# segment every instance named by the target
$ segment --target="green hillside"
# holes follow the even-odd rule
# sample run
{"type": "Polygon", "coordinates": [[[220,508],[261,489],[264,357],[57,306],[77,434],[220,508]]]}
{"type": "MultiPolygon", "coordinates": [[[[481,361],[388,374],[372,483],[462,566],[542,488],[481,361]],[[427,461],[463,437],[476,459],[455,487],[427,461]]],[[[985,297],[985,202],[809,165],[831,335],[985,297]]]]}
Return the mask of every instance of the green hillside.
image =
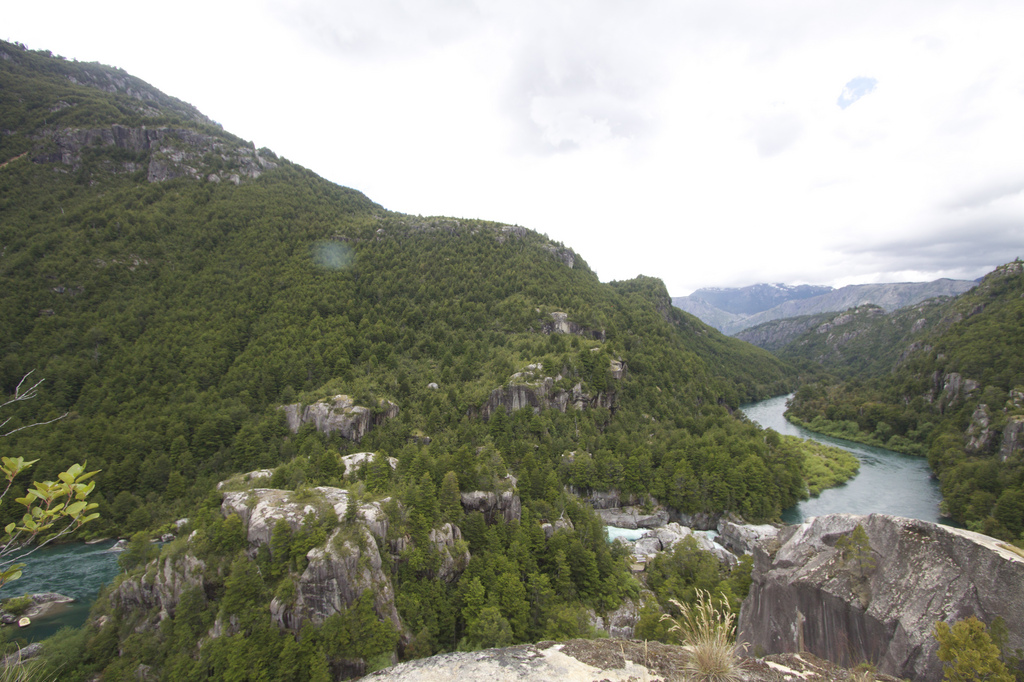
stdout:
{"type": "Polygon", "coordinates": [[[886,313],[882,308],[874,305],[859,306],[840,313],[824,313],[767,322],[739,333],[735,337],[771,351],[779,357],[807,370],[820,368],[843,379],[864,379],[889,373],[913,351],[924,345],[936,326],[944,319],[954,300],[948,297],[938,297],[886,313]]]}
{"type": "Polygon", "coordinates": [[[1008,539],[1024,539],[1024,469],[1021,465],[1024,422],[1024,347],[1020,342],[1024,328],[1024,273],[1019,259],[990,273],[977,288],[948,301],[930,304],[930,309],[922,308],[913,335],[901,332],[919,314],[916,308],[904,315],[900,324],[881,321],[879,330],[865,332],[859,351],[852,342],[845,349],[847,367],[872,367],[899,354],[892,370],[871,378],[820,382],[800,387],[788,415],[811,429],[905,452],[927,456],[942,485],[945,512],[958,521],[986,533],[1008,539]]]}
{"type": "MultiPolygon", "coordinates": [[[[101,517],[86,528],[92,537],[151,532],[187,516],[180,539],[164,547],[163,566],[197,566],[192,590],[178,587],[165,621],[158,606],[113,592],[96,607],[102,619],[50,646],[66,680],[102,672],[116,680],[147,664],[169,679],[243,679],[246,665],[266,665],[266,679],[314,679],[328,660],[334,678],[398,655],[409,657],[466,646],[588,633],[584,609],[607,612],[637,592],[622,552],[605,541],[600,520],[570,493],[614,490],[645,505],[660,503],[684,513],[733,511],[752,521],[770,520],[807,493],[801,455],[731,415],[739,403],[791,390],[795,375],[788,365],[673,308],[662,281],[646,277],[604,285],[575,251],[529,230],[490,221],[400,215],[222,130],[189,106],[114,68],[72,62],[0,42],[0,384],[8,395],[26,373],[46,379],[38,398],[6,407],[7,429],[68,414],[63,420],[2,439],[3,456],[39,459],[32,475],[48,479],[77,461],[99,470],[95,495],[101,517]],[[272,608],[298,609],[309,551],[373,553],[361,528],[374,508],[389,519],[376,541],[375,586],[330,617],[269,622],[272,608]],[[250,539],[215,484],[236,473],[272,469],[271,485],[320,510],[261,545],[250,539]],[[511,520],[462,509],[460,495],[516,494],[522,515],[511,520]],[[344,404],[345,428],[319,428],[302,415],[344,404]],[[345,519],[325,511],[319,485],[345,490],[345,519]],[[341,456],[376,452],[375,463],[347,474],[341,456]],[[446,522],[462,537],[446,549],[434,544],[446,522]],[[545,521],[559,528],[549,539],[541,529],[545,521]],[[394,595],[393,617],[379,599],[394,595]],[[469,560],[443,563],[463,550],[469,560]],[[224,636],[206,635],[219,622],[224,636]]],[[[123,559],[122,585],[161,579],[141,534],[123,559]]],[[[17,505],[0,507],[5,523],[20,517],[17,505]]]]}

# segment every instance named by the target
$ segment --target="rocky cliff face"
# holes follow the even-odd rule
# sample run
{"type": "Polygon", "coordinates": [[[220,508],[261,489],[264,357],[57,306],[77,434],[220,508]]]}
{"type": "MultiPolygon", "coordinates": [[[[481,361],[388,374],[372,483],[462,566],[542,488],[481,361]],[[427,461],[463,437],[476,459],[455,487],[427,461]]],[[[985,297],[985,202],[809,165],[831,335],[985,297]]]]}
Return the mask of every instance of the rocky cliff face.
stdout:
{"type": "Polygon", "coordinates": [[[590,330],[568,319],[568,315],[563,312],[551,312],[552,322],[545,324],[542,328],[542,332],[546,334],[556,333],[577,335],[598,340],[605,340],[605,332],[602,330],[590,330]]]}
{"type": "Polygon", "coordinates": [[[274,526],[281,519],[285,520],[294,531],[300,529],[307,514],[333,513],[339,520],[344,518],[348,503],[348,490],[322,486],[312,489],[317,497],[307,500],[296,500],[293,491],[263,488],[225,493],[221,507],[223,515],[237,514],[243,522],[252,554],[260,545],[269,544],[274,526]]]}
{"type": "Polygon", "coordinates": [[[935,621],[955,622],[972,615],[987,623],[1002,615],[1010,632],[1008,648],[1024,648],[1024,559],[991,537],[922,521],[882,515],[858,516],[837,514],[819,517],[781,531],[776,540],[756,549],[752,588],[740,611],[738,639],[749,644],[751,651],[773,653],[807,651],[845,666],[868,660],[884,673],[917,680],[940,680],[943,674],[932,632],[935,621]],[[866,531],[874,564],[858,565],[836,547],[839,538],[848,537],[859,523],[866,531]]]}
{"type": "MultiPolygon", "coordinates": [[[[571,406],[579,410],[591,407],[602,407],[613,409],[616,402],[616,393],[614,389],[593,396],[583,391],[582,384],[578,383],[570,390],[555,388],[554,384],[563,378],[560,374],[554,377],[544,375],[544,369],[541,363],[527,365],[523,371],[513,374],[506,385],[493,390],[487,400],[478,410],[472,408],[469,414],[479,414],[488,420],[497,409],[503,409],[508,413],[527,407],[531,408],[538,412],[542,409],[557,409],[563,413],[571,406]]],[[[626,371],[625,363],[613,359],[610,364],[609,370],[613,379],[621,379],[626,371]]]]}
{"type": "Polygon", "coordinates": [[[1020,415],[1009,416],[1008,422],[1003,430],[1003,435],[999,454],[1000,460],[1006,462],[1014,453],[1024,452],[1024,416],[1020,415]]]}
{"type": "Polygon", "coordinates": [[[381,619],[390,620],[399,632],[403,629],[394,601],[394,589],[389,579],[382,569],[382,560],[373,535],[363,526],[336,529],[323,547],[314,548],[307,553],[308,565],[296,584],[295,600],[291,603],[283,603],[276,599],[271,603],[271,613],[275,621],[297,631],[306,619],[319,626],[330,616],[350,607],[366,589],[374,594],[374,610],[381,619]]]}
{"type": "Polygon", "coordinates": [[[644,513],[642,508],[633,506],[623,506],[625,507],[596,509],[597,513],[607,525],[629,529],[664,527],[669,521],[669,514],[665,509],[644,513]]]}
{"type": "MultiPolygon", "coordinates": [[[[300,497],[291,491],[265,488],[225,492],[221,509],[223,516],[235,514],[241,519],[248,539],[250,555],[255,556],[260,546],[269,544],[277,521],[285,520],[294,532],[301,528],[308,515],[331,515],[341,524],[323,545],[312,549],[306,555],[307,567],[295,581],[295,596],[286,602],[276,598],[271,604],[271,617],[279,626],[298,631],[306,620],[321,625],[329,616],[351,606],[366,589],[374,594],[374,610],[382,620],[390,620],[400,632],[402,625],[394,601],[394,588],[383,566],[381,551],[390,551],[394,561],[412,542],[409,536],[388,540],[389,520],[382,507],[389,499],[357,505],[354,521],[344,521],[352,501],[346,489],[321,486],[300,497]]],[[[470,556],[464,545],[458,544],[462,537],[458,527],[446,524],[430,531],[429,538],[442,559],[434,577],[449,582],[457,578],[468,563],[470,556]]],[[[518,496],[510,492],[501,495],[481,492],[468,494],[467,508],[483,511],[490,522],[499,513],[508,521],[519,518],[521,506],[518,496]]],[[[149,608],[155,603],[154,589],[130,588],[123,600],[149,608]]],[[[196,578],[201,581],[201,569],[196,578]]]]}
{"type": "Polygon", "coordinates": [[[348,440],[358,442],[373,428],[398,415],[399,409],[397,404],[381,399],[376,412],[367,407],[356,405],[352,398],[346,395],[338,395],[304,407],[299,403],[282,406],[290,430],[295,434],[303,424],[313,423],[318,431],[322,433],[337,432],[348,440]]]}
{"type": "Polygon", "coordinates": [[[218,182],[225,180],[238,184],[244,179],[255,179],[265,171],[278,167],[271,154],[261,154],[250,146],[188,129],[131,127],[114,124],[108,128],[80,129],[67,128],[49,131],[38,137],[31,157],[35,163],[62,163],[76,170],[83,165],[83,153],[94,154],[118,150],[122,155],[110,155],[108,170],[127,172],[145,170],[148,182],[159,182],[180,177],[188,177],[218,182]]]}
{"type": "Polygon", "coordinates": [[[157,608],[157,618],[148,625],[154,626],[174,613],[183,593],[193,587],[202,587],[204,583],[203,575],[205,566],[203,562],[190,554],[186,553],[176,558],[168,558],[156,562],[155,570],[148,571],[141,576],[121,582],[110,594],[111,603],[121,612],[131,611],[145,613],[157,608]]]}
{"type": "Polygon", "coordinates": [[[492,523],[499,514],[508,522],[521,519],[521,498],[511,491],[501,493],[478,491],[461,493],[461,502],[464,509],[467,513],[477,511],[483,514],[488,524],[492,523]]]}

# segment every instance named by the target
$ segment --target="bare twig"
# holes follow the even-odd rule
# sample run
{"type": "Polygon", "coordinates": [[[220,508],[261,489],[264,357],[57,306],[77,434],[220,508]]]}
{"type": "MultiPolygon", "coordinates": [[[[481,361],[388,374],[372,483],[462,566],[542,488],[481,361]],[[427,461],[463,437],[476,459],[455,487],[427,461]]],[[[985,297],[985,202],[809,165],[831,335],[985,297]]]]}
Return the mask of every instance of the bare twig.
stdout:
{"type": "MultiPolygon", "coordinates": [[[[30,370],[21,379],[15,389],[13,396],[6,401],[0,404],[0,409],[14,403],[35,398],[38,394],[38,389],[45,379],[40,379],[28,388],[24,389],[22,387],[34,370],[30,370]]],[[[47,425],[60,420],[69,415],[67,412],[62,415],[50,420],[32,423],[11,430],[6,432],[0,432],[0,437],[5,437],[20,431],[37,426],[47,425]]],[[[0,431],[4,428],[11,418],[9,417],[0,423],[0,431]]]]}

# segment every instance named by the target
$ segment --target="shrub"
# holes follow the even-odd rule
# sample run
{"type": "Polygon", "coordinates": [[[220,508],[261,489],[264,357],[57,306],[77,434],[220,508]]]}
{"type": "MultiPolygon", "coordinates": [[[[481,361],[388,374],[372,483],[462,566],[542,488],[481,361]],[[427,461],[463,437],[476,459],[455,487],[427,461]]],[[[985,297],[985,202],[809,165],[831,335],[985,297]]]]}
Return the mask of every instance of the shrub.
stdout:
{"type": "Polygon", "coordinates": [[[4,601],[2,606],[3,610],[15,616],[19,616],[23,614],[28,607],[32,605],[33,601],[29,595],[22,595],[24,596],[10,598],[4,601]]]}

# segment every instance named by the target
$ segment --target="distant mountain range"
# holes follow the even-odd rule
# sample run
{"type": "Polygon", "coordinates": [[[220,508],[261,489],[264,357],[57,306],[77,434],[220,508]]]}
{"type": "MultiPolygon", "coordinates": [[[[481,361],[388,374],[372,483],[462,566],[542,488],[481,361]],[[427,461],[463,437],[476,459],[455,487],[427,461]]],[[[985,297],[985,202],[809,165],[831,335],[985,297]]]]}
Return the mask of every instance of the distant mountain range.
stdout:
{"type": "Polygon", "coordinates": [[[975,281],[943,279],[925,283],[895,283],[852,285],[836,289],[826,286],[771,284],[758,284],[740,288],[712,288],[700,289],[688,296],[672,298],[673,304],[726,334],[734,335],[743,330],[769,321],[822,313],[837,312],[872,303],[890,312],[938,296],[956,296],[977,286],[975,281]]]}

